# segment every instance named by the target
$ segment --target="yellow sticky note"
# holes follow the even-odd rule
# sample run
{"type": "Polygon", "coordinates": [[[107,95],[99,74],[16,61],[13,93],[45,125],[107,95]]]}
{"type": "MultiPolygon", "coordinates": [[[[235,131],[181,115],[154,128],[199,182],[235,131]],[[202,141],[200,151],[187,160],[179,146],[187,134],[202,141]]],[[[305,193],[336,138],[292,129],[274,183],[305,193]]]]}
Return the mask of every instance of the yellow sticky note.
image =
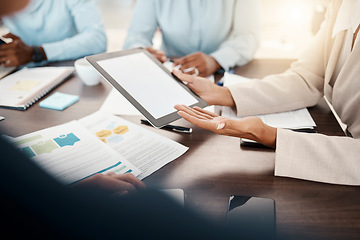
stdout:
{"type": "Polygon", "coordinates": [[[12,91],[30,91],[40,84],[41,82],[42,81],[32,80],[23,80],[16,82],[16,84],[9,89],[12,91]]]}

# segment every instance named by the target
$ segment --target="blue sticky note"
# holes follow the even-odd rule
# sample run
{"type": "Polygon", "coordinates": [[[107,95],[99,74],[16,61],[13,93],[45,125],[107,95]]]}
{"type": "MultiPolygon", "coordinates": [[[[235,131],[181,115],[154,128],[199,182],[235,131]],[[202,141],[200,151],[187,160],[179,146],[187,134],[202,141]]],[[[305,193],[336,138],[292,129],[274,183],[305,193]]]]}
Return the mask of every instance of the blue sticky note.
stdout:
{"type": "Polygon", "coordinates": [[[57,92],[50,96],[46,99],[40,102],[39,106],[45,108],[47,108],[61,111],[73,104],[79,100],[79,96],[68,94],[57,92]]]}

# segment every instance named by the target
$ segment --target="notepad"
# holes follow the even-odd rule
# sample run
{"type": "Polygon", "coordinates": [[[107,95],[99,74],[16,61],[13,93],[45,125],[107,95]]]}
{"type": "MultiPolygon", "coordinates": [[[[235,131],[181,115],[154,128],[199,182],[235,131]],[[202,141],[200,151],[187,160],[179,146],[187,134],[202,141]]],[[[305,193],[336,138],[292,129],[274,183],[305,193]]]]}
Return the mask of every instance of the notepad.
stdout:
{"type": "Polygon", "coordinates": [[[54,88],[71,77],[74,71],[74,67],[40,67],[36,68],[24,68],[0,80],[0,107],[20,110],[24,110],[37,101],[54,88]]]}
{"type": "Polygon", "coordinates": [[[61,111],[73,104],[79,100],[79,96],[75,95],[67,94],[59,92],[57,92],[55,93],[46,99],[40,102],[39,106],[45,108],[47,108],[61,111]]]}

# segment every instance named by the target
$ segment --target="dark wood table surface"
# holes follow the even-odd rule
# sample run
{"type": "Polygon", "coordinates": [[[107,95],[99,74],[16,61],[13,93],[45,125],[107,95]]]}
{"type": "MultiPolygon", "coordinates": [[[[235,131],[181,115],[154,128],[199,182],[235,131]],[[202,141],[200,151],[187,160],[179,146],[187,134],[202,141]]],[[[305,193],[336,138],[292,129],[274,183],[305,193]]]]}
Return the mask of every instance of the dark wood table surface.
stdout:
{"type": "MultiPolygon", "coordinates": [[[[189,147],[188,151],[184,155],[165,166],[144,180],[149,187],[160,188],[182,188],[185,193],[185,206],[197,212],[217,224],[225,224],[228,200],[230,195],[238,195],[271,198],[275,200],[276,208],[276,220],[277,232],[280,237],[295,239],[360,239],[360,188],[355,187],[327,184],[281,177],[273,177],[275,156],[274,150],[258,148],[241,148],[239,139],[225,136],[220,136],[208,131],[195,127],[181,119],[173,124],[193,127],[193,134],[183,134],[142,126],[189,147]]],[[[99,109],[111,89],[110,85],[104,81],[93,87],[84,86],[79,78],[75,76],[54,90],[66,93],[80,95],[80,101],[63,111],[58,111],[40,108],[38,103],[23,111],[0,109],[0,115],[6,118],[0,122],[0,128],[8,134],[14,137],[81,118],[99,109]]],[[[271,59],[256,59],[247,65],[235,69],[236,73],[246,77],[261,77],[274,73],[280,73],[289,67],[291,60],[271,59]]],[[[341,129],[326,103],[322,101],[316,106],[308,109],[317,124],[317,132],[328,135],[344,136],[341,129]]],[[[133,116],[122,116],[126,119],[139,124],[141,117],[133,116]]]]}

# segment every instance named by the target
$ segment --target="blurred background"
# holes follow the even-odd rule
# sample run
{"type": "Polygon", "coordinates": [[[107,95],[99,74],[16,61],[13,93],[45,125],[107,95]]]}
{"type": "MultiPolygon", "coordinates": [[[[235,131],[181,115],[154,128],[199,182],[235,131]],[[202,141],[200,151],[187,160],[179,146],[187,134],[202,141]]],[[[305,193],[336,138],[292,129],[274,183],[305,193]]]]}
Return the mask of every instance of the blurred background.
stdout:
{"type": "MultiPolygon", "coordinates": [[[[262,6],[262,26],[261,45],[256,55],[256,58],[297,58],[307,44],[313,37],[319,28],[322,21],[323,21],[326,9],[331,0],[261,0],[262,6]]],[[[115,51],[121,49],[125,38],[127,29],[131,20],[133,9],[137,0],[96,0],[103,17],[108,37],[108,51],[115,51]]],[[[159,33],[155,35],[154,42],[155,46],[160,46],[161,42],[161,38],[159,33]]]]}
{"type": "MultiPolygon", "coordinates": [[[[255,58],[297,58],[302,51],[312,39],[319,28],[322,21],[323,21],[326,9],[331,0],[261,0],[262,23],[261,36],[261,45],[256,54],[255,58]]],[[[101,12],[108,37],[108,52],[121,50],[126,36],[128,26],[129,26],[136,0],[95,0],[101,12]]],[[[156,33],[153,41],[156,47],[161,46],[161,38],[160,33],[156,33]]],[[[4,34],[8,31],[1,26],[0,34],[4,34]]]]}

